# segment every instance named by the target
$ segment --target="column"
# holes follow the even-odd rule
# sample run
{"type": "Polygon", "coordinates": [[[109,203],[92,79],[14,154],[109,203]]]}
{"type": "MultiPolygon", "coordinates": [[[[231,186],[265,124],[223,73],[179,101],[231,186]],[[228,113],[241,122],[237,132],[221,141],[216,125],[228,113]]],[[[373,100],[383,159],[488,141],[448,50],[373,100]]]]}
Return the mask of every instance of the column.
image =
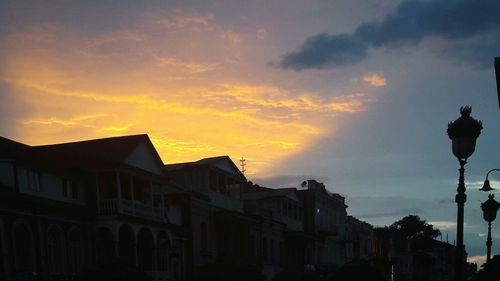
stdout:
{"type": "Polygon", "coordinates": [[[161,210],[162,214],[161,217],[162,221],[166,221],[165,210],[165,202],[164,193],[165,187],[162,185],[161,184],[160,190],[161,190],[160,194],[161,198],[161,210]]]}
{"type": "Polygon", "coordinates": [[[120,172],[118,171],[116,171],[116,178],[117,196],[117,206],[116,206],[118,213],[121,213],[121,203],[122,198],[121,191],[120,176],[120,172]]]}
{"type": "Polygon", "coordinates": [[[135,217],[135,202],[134,187],[133,176],[131,173],[129,176],[130,184],[129,186],[131,195],[132,207],[132,213],[135,217]]]}
{"type": "MultiPolygon", "coordinates": [[[[152,255],[153,255],[153,269],[152,267],[153,273],[153,280],[157,280],[159,279],[158,262],[157,258],[158,256],[158,249],[156,243],[155,243],[152,255]]],[[[154,235],[153,238],[154,240],[154,235]]]]}
{"type": "Polygon", "coordinates": [[[96,174],[95,179],[95,185],[96,195],[97,209],[97,213],[100,214],[101,214],[101,207],[100,196],[99,192],[100,192],[99,188],[98,179],[98,174],[96,174]]]}
{"type": "Polygon", "coordinates": [[[137,268],[138,266],[138,257],[137,242],[137,235],[134,236],[136,236],[135,238],[135,242],[133,246],[134,254],[134,264],[137,268]]]}
{"type": "Polygon", "coordinates": [[[151,217],[153,220],[155,216],[154,215],[154,201],[153,203],[154,199],[153,188],[153,184],[150,180],[149,182],[149,186],[150,200],[151,216],[151,217]]]}
{"type": "Polygon", "coordinates": [[[4,230],[4,226],[3,217],[0,217],[0,248],[2,252],[0,253],[2,256],[2,264],[0,264],[0,265],[3,269],[4,275],[2,278],[4,278],[4,280],[8,280],[10,278],[8,278],[10,273],[9,271],[10,269],[8,259],[9,255],[10,256],[7,248],[6,237],[6,233],[4,230]]]}

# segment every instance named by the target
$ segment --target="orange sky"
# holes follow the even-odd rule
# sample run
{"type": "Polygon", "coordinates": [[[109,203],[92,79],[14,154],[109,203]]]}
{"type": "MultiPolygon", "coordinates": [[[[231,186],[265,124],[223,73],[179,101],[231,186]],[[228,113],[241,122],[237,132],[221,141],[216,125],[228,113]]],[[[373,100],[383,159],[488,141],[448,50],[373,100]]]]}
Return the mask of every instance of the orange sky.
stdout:
{"type": "MultiPolygon", "coordinates": [[[[147,132],[166,163],[196,160],[203,157],[227,154],[236,160],[243,156],[248,160],[248,175],[266,175],[266,169],[288,157],[313,145],[319,138],[336,133],[335,117],[341,114],[354,114],[363,110],[372,99],[362,92],[354,91],[326,98],[312,91],[293,88],[284,89],[269,79],[258,78],[265,76],[264,71],[270,71],[274,79],[281,79],[282,71],[274,71],[266,64],[252,59],[265,45],[269,31],[264,27],[253,30],[229,28],[217,23],[210,14],[206,15],[177,12],[165,14],[144,13],[137,21],[112,32],[91,36],[77,33],[62,25],[50,24],[36,26],[11,34],[2,41],[0,80],[9,87],[8,93],[14,105],[26,109],[16,119],[16,128],[11,137],[29,144],[42,144],[147,132]]],[[[364,77],[354,78],[352,83],[381,87],[385,85],[385,78],[371,72],[364,77]]]]}

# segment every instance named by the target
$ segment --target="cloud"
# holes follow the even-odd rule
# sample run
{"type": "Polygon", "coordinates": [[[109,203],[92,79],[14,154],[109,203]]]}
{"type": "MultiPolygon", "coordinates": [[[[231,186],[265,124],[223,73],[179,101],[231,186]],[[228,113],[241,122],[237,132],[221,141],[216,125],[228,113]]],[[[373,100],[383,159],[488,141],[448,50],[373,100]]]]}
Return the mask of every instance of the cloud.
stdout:
{"type": "Polygon", "coordinates": [[[214,14],[199,14],[187,13],[183,11],[176,11],[173,15],[169,15],[166,19],[163,15],[154,14],[150,14],[149,17],[153,23],[169,30],[181,30],[204,31],[213,31],[214,27],[213,28],[214,14]]]}
{"type": "Polygon", "coordinates": [[[218,65],[214,63],[210,64],[202,64],[198,63],[184,62],[174,58],[170,57],[160,57],[156,56],[155,58],[157,66],[162,67],[174,67],[181,68],[192,74],[204,73],[205,72],[214,70],[217,66],[218,65]]]}
{"type": "Polygon", "coordinates": [[[372,218],[391,217],[397,217],[404,216],[412,214],[418,214],[423,213],[423,210],[419,208],[401,208],[395,210],[391,212],[377,213],[361,214],[355,215],[356,217],[363,218],[372,218]]]}
{"type": "Polygon", "coordinates": [[[377,87],[381,87],[386,85],[386,79],[380,75],[378,74],[368,74],[364,76],[363,75],[363,80],[373,86],[377,87]]]}
{"type": "Polygon", "coordinates": [[[297,71],[312,68],[321,68],[345,66],[355,64],[366,58],[367,54],[367,48],[363,41],[352,35],[347,34],[335,35],[330,35],[323,33],[307,38],[306,40],[297,52],[286,54],[278,65],[284,68],[290,68],[297,71]]]}
{"type": "Polygon", "coordinates": [[[430,221],[429,223],[433,225],[435,227],[441,229],[452,229],[452,230],[456,228],[456,222],[454,221],[430,221]]]}
{"type": "Polygon", "coordinates": [[[450,42],[460,42],[455,50],[451,44],[451,50],[447,55],[457,59],[463,58],[469,60],[491,58],[500,46],[499,39],[484,43],[476,40],[467,43],[463,40],[490,33],[497,33],[497,38],[500,31],[500,6],[497,0],[486,0],[482,1],[468,0],[441,0],[425,1],[407,0],[400,3],[395,10],[380,21],[373,21],[361,24],[352,34],[331,35],[323,33],[307,38],[297,52],[287,53],[277,65],[287,69],[299,70],[317,68],[336,68],[358,63],[366,58],[368,48],[390,47],[388,48],[411,46],[417,44],[426,38],[435,37],[442,38],[450,42]]]}
{"type": "Polygon", "coordinates": [[[236,32],[232,30],[228,30],[224,32],[219,36],[219,37],[233,44],[239,44],[243,42],[243,37],[239,34],[236,32]]]}
{"type": "Polygon", "coordinates": [[[470,263],[482,264],[486,262],[486,255],[481,255],[477,256],[472,256],[467,258],[467,261],[470,263]]]}
{"type": "Polygon", "coordinates": [[[265,39],[266,38],[268,34],[268,30],[265,28],[260,28],[256,30],[256,37],[261,40],[265,39]]]}

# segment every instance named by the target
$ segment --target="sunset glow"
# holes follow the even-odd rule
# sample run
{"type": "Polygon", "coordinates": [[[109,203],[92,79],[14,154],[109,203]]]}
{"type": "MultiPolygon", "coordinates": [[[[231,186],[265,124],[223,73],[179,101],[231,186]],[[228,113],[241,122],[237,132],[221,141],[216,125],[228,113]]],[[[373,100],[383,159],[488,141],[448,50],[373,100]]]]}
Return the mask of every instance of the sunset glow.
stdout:
{"type": "MultiPolygon", "coordinates": [[[[41,144],[147,132],[166,163],[190,161],[209,156],[227,154],[236,159],[243,156],[249,160],[249,174],[255,174],[287,157],[308,147],[321,137],[333,133],[331,124],[339,114],[355,114],[364,110],[370,100],[364,93],[353,93],[327,98],[313,92],[287,90],[271,83],[249,83],[231,72],[241,63],[230,61],[241,51],[243,42],[254,44],[265,39],[266,29],[238,32],[215,24],[213,16],[193,15],[177,12],[173,15],[146,14],[130,27],[95,37],[78,36],[63,26],[45,25],[14,33],[3,41],[1,79],[9,88],[10,98],[15,101],[14,107],[23,107],[23,112],[16,117],[15,138],[31,144],[41,144]]],[[[258,75],[260,66],[246,68],[247,75],[258,75]]]]}

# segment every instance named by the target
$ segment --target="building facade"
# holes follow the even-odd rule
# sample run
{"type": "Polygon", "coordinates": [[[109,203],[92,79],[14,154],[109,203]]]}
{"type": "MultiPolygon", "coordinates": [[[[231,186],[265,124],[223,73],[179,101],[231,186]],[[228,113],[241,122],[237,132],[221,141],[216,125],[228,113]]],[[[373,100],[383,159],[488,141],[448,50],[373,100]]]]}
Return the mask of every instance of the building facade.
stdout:
{"type": "Polygon", "coordinates": [[[38,146],[31,146],[0,137],[0,281],[23,280],[70,280],[86,265],[105,264],[114,260],[147,273],[154,281],[195,281],[197,271],[212,265],[231,267],[249,266],[262,272],[269,281],[282,271],[327,275],[346,262],[370,258],[371,226],[347,215],[344,196],[327,191],[324,184],[309,179],[302,188],[266,188],[250,183],[228,156],[211,157],[192,162],[165,165],[147,135],[134,135],[67,143],[38,146]]]}
{"type": "Polygon", "coordinates": [[[0,232],[2,260],[0,273],[2,280],[70,280],[86,264],[103,263],[117,258],[148,273],[155,280],[185,280],[185,239],[177,206],[165,205],[164,194],[173,187],[166,182],[163,173],[163,164],[147,135],[130,136],[43,146],[28,146],[4,138],[0,138],[1,178],[0,232]]]}

